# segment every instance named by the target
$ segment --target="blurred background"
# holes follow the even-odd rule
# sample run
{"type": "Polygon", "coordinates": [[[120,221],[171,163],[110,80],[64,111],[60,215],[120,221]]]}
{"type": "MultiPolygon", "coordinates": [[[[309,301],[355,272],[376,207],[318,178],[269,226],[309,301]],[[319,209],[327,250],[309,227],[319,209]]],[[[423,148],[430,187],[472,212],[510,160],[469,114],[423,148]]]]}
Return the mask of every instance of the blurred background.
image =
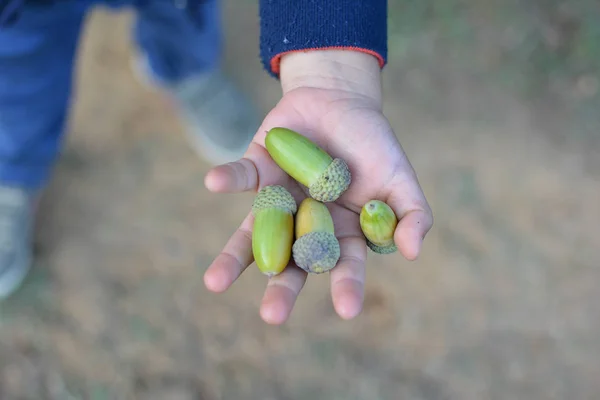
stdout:
{"type": "MultiPolygon", "coordinates": [[[[252,266],[228,292],[217,296],[204,289],[201,275],[248,211],[253,195],[211,195],[203,188],[203,178],[209,167],[188,146],[174,111],[160,93],[137,83],[130,68],[132,42],[129,32],[132,14],[98,8],[91,14],[80,49],[77,90],[65,150],[43,201],[39,222],[36,266],[23,289],[0,307],[0,399],[125,399],[206,400],[227,399],[296,400],[321,399],[370,400],[597,399],[600,392],[600,230],[600,9],[596,1],[389,0],[389,64],[385,70],[385,110],[419,176],[436,218],[420,259],[410,264],[397,255],[381,257],[370,253],[364,313],[352,322],[341,321],[332,308],[327,276],[310,277],[288,324],[277,328],[261,322],[258,311],[266,279],[252,266]]],[[[279,85],[263,71],[258,59],[257,2],[226,0],[224,10],[227,31],[226,58],[228,69],[266,113],[280,97],[279,85]]]]}

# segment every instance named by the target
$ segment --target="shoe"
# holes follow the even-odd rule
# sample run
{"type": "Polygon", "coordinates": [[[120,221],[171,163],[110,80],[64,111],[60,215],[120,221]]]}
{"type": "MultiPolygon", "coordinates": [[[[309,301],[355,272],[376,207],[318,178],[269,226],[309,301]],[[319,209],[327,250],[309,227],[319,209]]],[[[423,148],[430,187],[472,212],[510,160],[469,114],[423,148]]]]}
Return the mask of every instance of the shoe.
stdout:
{"type": "Polygon", "coordinates": [[[164,89],[171,94],[182,117],[187,135],[193,147],[200,156],[209,162],[216,165],[238,160],[243,156],[261,123],[256,110],[253,105],[242,93],[226,76],[222,71],[216,70],[186,79],[174,85],[165,84],[153,75],[147,61],[143,58],[137,58],[134,66],[134,70],[140,81],[147,86],[156,86],[164,89]]]}
{"type": "Polygon", "coordinates": [[[30,269],[32,264],[32,241],[31,237],[34,208],[34,195],[18,188],[0,186],[0,300],[6,299],[19,289],[30,269]]]}

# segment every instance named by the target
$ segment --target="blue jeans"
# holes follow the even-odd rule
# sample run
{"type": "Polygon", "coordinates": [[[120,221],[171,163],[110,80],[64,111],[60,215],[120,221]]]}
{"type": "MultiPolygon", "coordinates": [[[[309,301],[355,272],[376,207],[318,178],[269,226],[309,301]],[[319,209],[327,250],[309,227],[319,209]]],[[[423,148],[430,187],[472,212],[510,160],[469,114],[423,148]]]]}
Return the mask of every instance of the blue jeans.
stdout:
{"type": "Polygon", "coordinates": [[[151,68],[158,79],[167,82],[175,82],[194,74],[200,73],[215,67],[219,60],[221,40],[219,8],[216,0],[188,0],[187,8],[178,8],[172,0],[58,0],[48,7],[41,5],[26,5],[15,25],[0,28],[0,184],[20,186],[29,189],[36,189],[46,183],[59,152],[66,123],[70,97],[72,93],[72,79],[74,59],[84,19],[91,7],[99,4],[111,7],[134,7],[137,16],[133,30],[134,41],[147,57],[151,68]]]}

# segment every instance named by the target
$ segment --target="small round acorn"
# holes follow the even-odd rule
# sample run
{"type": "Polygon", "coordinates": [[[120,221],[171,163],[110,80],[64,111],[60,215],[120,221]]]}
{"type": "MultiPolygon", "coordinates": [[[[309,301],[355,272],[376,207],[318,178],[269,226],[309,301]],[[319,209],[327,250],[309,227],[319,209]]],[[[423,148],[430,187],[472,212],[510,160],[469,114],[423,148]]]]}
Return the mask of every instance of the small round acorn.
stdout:
{"type": "Polygon", "coordinates": [[[316,144],[304,136],[287,128],[275,127],[268,132],[265,139],[265,146],[271,157],[279,167],[294,179],[308,188],[310,196],[314,199],[323,202],[332,202],[339,198],[348,188],[351,182],[351,174],[347,164],[343,159],[332,157],[316,144]]]}
{"type": "Polygon", "coordinates": [[[360,215],[360,223],[361,229],[366,238],[367,246],[374,252],[380,254],[390,254],[397,251],[397,247],[394,241],[394,234],[398,221],[395,214],[389,205],[379,200],[371,200],[363,206],[360,215]]]}
{"type": "Polygon", "coordinates": [[[301,202],[296,215],[295,230],[296,240],[293,245],[292,252],[294,260],[298,267],[309,273],[320,274],[329,271],[335,267],[340,257],[340,246],[334,232],[334,226],[332,218],[325,204],[308,197],[301,202]]]}
{"type": "Polygon", "coordinates": [[[252,207],[252,212],[255,217],[252,234],[252,248],[255,261],[260,271],[270,277],[274,276],[282,272],[290,261],[294,235],[294,215],[298,209],[294,198],[284,187],[277,185],[271,185],[261,189],[255,198],[252,207]]]}

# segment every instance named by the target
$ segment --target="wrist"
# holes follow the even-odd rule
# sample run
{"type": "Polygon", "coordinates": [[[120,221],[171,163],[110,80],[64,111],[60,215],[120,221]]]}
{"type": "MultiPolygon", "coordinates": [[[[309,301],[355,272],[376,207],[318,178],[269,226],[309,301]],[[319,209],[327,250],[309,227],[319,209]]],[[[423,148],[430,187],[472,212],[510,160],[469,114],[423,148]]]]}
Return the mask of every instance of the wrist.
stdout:
{"type": "Polygon", "coordinates": [[[296,89],[308,87],[322,89],[343,91],[355,95],[367,97],[381,104],[381,65],[376,57],[365,52],[352,50],[311,50],[288,53],[282,56],[280,66],[280,80],[284,94],[296,89]]]}

